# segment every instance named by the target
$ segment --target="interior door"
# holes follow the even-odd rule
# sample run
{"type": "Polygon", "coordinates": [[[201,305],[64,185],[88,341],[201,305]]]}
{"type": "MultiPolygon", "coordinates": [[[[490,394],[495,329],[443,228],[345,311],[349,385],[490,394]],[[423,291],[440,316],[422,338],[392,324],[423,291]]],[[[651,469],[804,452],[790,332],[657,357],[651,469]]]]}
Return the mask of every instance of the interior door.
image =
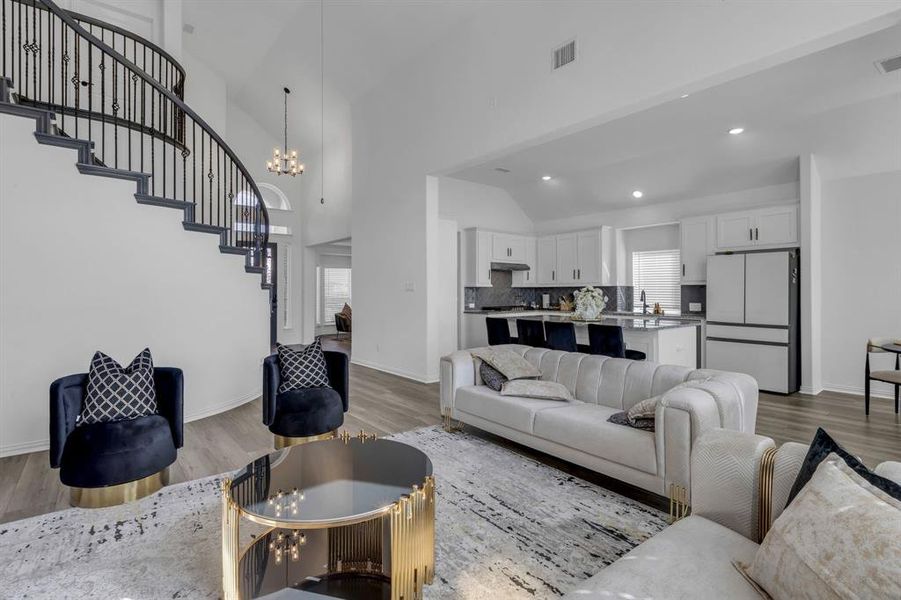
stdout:
{"type": "Polygon", "coordinates": [[[731,255],[716,255],[708,257],[707,268],[707,322],[745,323],[745,254],[733,254],[731,255]]]}
{"type": "Polygon", "coordinates": [[[584,285],[593,284],[600,284],[602,279],[601,266],[601,240],[599,231],[578,233],[577,244],[578,259],[577,276],[576,278],[579,283],[584,285]]]}
{"type": "Polygon", "coordinates": [[[552,284],[556,283],[556,267],[557,261],[556,238],[553,236],[539,238],[537,246],[537,284],[552,284]]]}
{"type": "Polygon", "coordinates": [[[278,271],[278,252],[276,243],[270,243],[266,246],[265,263],[265,271],[266,283],[271,284],[270,293],[270,343],[273,350],[277,344],[278,321],[278,279],[277,275],[278,271]]]}
{"type": "Polygon", "coordinates": [[[578,266],[578,258],[577,237],[575,234],[557,235],[557,283],[575,283],[578,266]]]}
{"type": "Polygon", "coordinates": [[[789,326],[789,252],[764,252],[747,254],[745,266],[745,322],[749,324],[789,326]]]}

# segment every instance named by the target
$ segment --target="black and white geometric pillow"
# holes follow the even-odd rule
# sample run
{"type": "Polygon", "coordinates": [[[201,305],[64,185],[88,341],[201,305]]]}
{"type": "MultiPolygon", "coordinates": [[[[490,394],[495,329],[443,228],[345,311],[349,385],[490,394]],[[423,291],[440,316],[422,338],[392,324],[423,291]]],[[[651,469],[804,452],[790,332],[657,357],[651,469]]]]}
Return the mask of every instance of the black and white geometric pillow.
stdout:
{"type": "Polygon", "coordinates": [[[85,399],[78,424],[89,424],[125,420],[157,413],[157,403],[153,378],[153,361],[149,348],[144,348],[127,367],[123,368],[113,359],[100,351],[96,352],[91,361],[85,399]]]}
{"type": "Polygon", "coordinates": [[[329,382],[325,358],[322,350],[320,338],[316,338],[315,342],[298,351],[278,343],[277,348],[281,383],[277,393],[282,393],[298,389],[318,387],[329,387],[329,382]]]}

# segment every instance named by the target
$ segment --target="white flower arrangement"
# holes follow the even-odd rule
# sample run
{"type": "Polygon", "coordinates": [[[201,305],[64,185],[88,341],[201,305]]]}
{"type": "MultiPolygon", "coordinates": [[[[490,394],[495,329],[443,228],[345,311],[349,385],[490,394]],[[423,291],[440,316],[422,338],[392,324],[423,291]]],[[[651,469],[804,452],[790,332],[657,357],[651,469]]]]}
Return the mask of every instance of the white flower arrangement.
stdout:
{"type": "Polygon", "coordinates": [[[575,316],[580,319],[587,320],[597,320],[606,306],[608,299],[601,290],[591,286],[587,286],[575,292],[575,316]]]}

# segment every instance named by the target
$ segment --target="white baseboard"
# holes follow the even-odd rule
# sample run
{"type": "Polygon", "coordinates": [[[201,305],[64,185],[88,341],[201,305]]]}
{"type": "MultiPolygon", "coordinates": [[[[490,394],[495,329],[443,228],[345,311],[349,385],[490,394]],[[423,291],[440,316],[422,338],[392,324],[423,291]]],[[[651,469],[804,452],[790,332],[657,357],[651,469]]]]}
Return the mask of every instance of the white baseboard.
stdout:
{"type": "MultiPolygon", "coordinates": [[[[824,390],[855,395],[864,396],[865,391],[863,386],[850,386],[838,384],[824,383],[824,390]]],[[[871,398],[891,399],[895,398],[892,393],[875,392],[871,387],[871,398]]]]}
{"type": "MultiPolygon", "coordinates": [[[[186,415],[184,419],[186,423],[222,413],[252,401],[261,396],[261,391],[255,391],[222,405],[186,415]]],[[[43,451],[49,449],[49,438],[38,440],[6,445],[0,445],[0,458],[22,454],[43,451]]]]}
{"type": "Polygon", "coordinates": [[[25,442],[0,446],[0,458],[22,454],[42,451],[49,449],[49,439],[43,439],[41,440],[25,442]]]}
{"type": "Polygon", "coordinates": [[[374,362],[352,358],[350,363],[376,370],[416,381],[422,383],[429,384],[436,383],[440,380],[436,378],[424,377],[420,374],[382,365],[374,362]]]}
{"type": "Polygon", "coordinates": [[[262,396],[262,388],[261,388],[227,403],[201,411],[185,415],[184,421],[187,423],[225,412],[254,400],[262,396]]]}

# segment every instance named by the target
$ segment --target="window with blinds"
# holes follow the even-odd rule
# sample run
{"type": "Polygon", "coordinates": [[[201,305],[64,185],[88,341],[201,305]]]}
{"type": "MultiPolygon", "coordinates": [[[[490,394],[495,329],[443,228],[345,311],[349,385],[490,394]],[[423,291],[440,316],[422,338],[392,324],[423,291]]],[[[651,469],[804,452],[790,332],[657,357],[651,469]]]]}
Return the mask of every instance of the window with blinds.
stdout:
{"type": "Polygon", "coordinates": [[[681,265],[679,249],[668,250],[636,251],[632,253],[632,280],[634,288],[634,312],[641,312],[642,308],[640,298],[640,294],[643,289],[646,294],[646,299],[651,311],[655,303],[659,303],[666,313],[679,313],[681,309],[681,265]]]}
{"type": "Polygon", "coordinates": [[[325,325],[332,325],[335,321],[334,314],[341,311],[345,303],[351,304],[351,268],[337,268],[325,267],[318,269],[320,273],[318,301],[319,309],[319,323],[325,325]]]}

